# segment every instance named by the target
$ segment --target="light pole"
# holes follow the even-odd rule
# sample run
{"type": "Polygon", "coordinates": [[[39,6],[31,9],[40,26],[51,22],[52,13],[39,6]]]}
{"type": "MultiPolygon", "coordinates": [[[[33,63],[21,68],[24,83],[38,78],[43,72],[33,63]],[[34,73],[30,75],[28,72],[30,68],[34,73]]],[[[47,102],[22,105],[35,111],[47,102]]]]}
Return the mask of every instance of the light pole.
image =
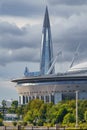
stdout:
{"type": "Polygon", "coordinates": [[[78,91],[76,89],[76,127],[78,127],[78,91]]]}

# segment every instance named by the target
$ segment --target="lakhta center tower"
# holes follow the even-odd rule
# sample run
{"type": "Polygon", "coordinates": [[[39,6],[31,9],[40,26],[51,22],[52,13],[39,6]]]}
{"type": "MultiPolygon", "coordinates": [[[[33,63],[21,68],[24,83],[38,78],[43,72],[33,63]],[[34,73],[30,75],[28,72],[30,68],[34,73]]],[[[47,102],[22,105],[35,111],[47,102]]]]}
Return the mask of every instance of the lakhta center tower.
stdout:
{"type": "MultiPolygon", "coordinates": [[[[40,69],[41,75],[43,75],[47,74],[47,73],[51,66],[53,61],[53,51],[52,40],[51,33],[50,22],[49,18],[48,9],[46,6],[46,9],[44,19],[43,25],[42,36],[41,51],[41,56],[40,69]]],[[[53,74],[54,72],[54,66],[53,68],[49,74],[53,74]]]]}

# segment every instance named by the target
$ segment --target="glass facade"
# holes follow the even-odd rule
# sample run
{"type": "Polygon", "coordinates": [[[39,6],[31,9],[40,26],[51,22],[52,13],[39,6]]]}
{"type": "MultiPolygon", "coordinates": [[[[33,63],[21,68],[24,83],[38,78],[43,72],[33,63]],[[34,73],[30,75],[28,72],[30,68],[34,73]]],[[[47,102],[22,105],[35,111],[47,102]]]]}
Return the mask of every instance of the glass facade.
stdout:
{"type": "MultiPolygon", "coordinates": [[[[41,51],[41,58],[40,69],[41,75],[43,75],[47,74],[48,71],[52,64],[53,56],[53,51],[52,40],[51,33],[50,24],[48,10],[46,6],[46,10],[44,20],[43,27],[42,36],[41,51]]],[[[55,73],[54,72],[54,67],[53,67],[50,73],[51,74],[55,73]]]]}

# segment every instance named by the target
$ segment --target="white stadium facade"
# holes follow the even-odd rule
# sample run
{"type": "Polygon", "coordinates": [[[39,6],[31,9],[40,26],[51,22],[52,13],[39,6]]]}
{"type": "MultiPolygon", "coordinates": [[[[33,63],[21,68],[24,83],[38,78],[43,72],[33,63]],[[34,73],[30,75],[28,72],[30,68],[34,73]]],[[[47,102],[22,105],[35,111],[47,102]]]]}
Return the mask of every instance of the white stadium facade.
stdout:
{"type": "MultiPolygon", "coordinates": [[[[51,33],[49,17],[48,12],[47,6],[46,9],[44,20],[42,36],[41,50],[42,54],[41,55],[40,72],[31,72],[33,73],[28,72],[28,68],[26,66],[24,76],[25,77],[17,79],[13,79],[12,82],[16,82],[16,88],[18,92],[19,96],[19,104],[23,105],[24,104],[28,103],[30,100],[35,99],[37,98],[42,100],[45,102],[52,102],[55,104],[62,100],[71,99],[75,99],[76,93],[77,91],[78,93],[78,98],[81,99],[87,99],[87,62],[76,65],[71,67],[66,73],[60,74],[55,74],[55,69],[54,65],[56,60],[56,57],[51,63],[51,61],[53,58],[52,46],[51,33]]],[[[60,54],[59,52],[58,56],[60,54]]]]}

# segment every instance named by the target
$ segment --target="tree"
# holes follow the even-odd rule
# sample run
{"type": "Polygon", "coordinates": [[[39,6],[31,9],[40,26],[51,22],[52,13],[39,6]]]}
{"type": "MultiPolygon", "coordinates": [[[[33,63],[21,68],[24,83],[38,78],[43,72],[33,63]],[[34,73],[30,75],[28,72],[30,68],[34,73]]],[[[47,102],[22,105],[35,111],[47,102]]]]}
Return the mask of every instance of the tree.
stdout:
{"type": "Polygon", "coordinates": [[[18,106],[18,102],[19,101],[16,100],[12,101],[11,108],[12,106],[15,110],[18,106]]]}
{"type": "Polygon", "coordinates": [[[56,123],[62,123],[64,117],[67,113],[67,109],[64,107],[63,107],[60,109],[59,110],[56,116],[56,123]]]}
{"type": "Polygon", "coordinates": [[[84,115],[84,119],[87,123],[87,111],[85,111],[84,115]]]}
{"type": "Polygon", "coordinates": [[[4,120],[0,119],[0,126],[1,126],[5,125],[3,123],[3,121],[4,120]]]}
{"type": "Polygon", "coordinates": [[[4,117],[6,106],[6,101],[4,100],[2,100],[2,104],[3,116],[4,117]]]}
{"type": "Polygon", "coordinates": [[[8,108],[8,113],[16,113],[16,112],[18,108],[18,101],[14,100],[14,102],[13,100],[10,108],[8,108]]]}
{"type": "Polygon", "coordinates": [[[24,117],[24,121],[29,121],[29,123],[33,123],[34,118],[33,117],[33,111],[29,110],[24,117]]]}
{"type": "Polygon", "coordinates": [[[25,112],[24,117],[24,121],[29,121],[29,122],[34,124],[35,125],[39,124],[38,123],[38,119],[39,120],[41,116],[40,113],[41,112],[40,109],[43,103],[44,102],[38,99],[36,99],[29,102],[29,104],[25,107],[24,114],[25,112]]]}
{"type": "Polygon", "coordinates": [[[70,113],[69,113],[67,114],[66,114],[63,120],[63,124],[74,123],[75,122],[75,118],[74,114],[70,113]]]}
{"type": "Polygon", "coordinates": [[[3,119],[3,116],[1,112],[0,113],[0,119],[3,119]]]}
{"type": "Polygon", "coordinates": [[[16,114],[18,115],[19,119],[21,115],[23,118],[24,112],[24,110],[25,106],[23,105],[19,106],[18,107],[16,110],[16,114]]]}

